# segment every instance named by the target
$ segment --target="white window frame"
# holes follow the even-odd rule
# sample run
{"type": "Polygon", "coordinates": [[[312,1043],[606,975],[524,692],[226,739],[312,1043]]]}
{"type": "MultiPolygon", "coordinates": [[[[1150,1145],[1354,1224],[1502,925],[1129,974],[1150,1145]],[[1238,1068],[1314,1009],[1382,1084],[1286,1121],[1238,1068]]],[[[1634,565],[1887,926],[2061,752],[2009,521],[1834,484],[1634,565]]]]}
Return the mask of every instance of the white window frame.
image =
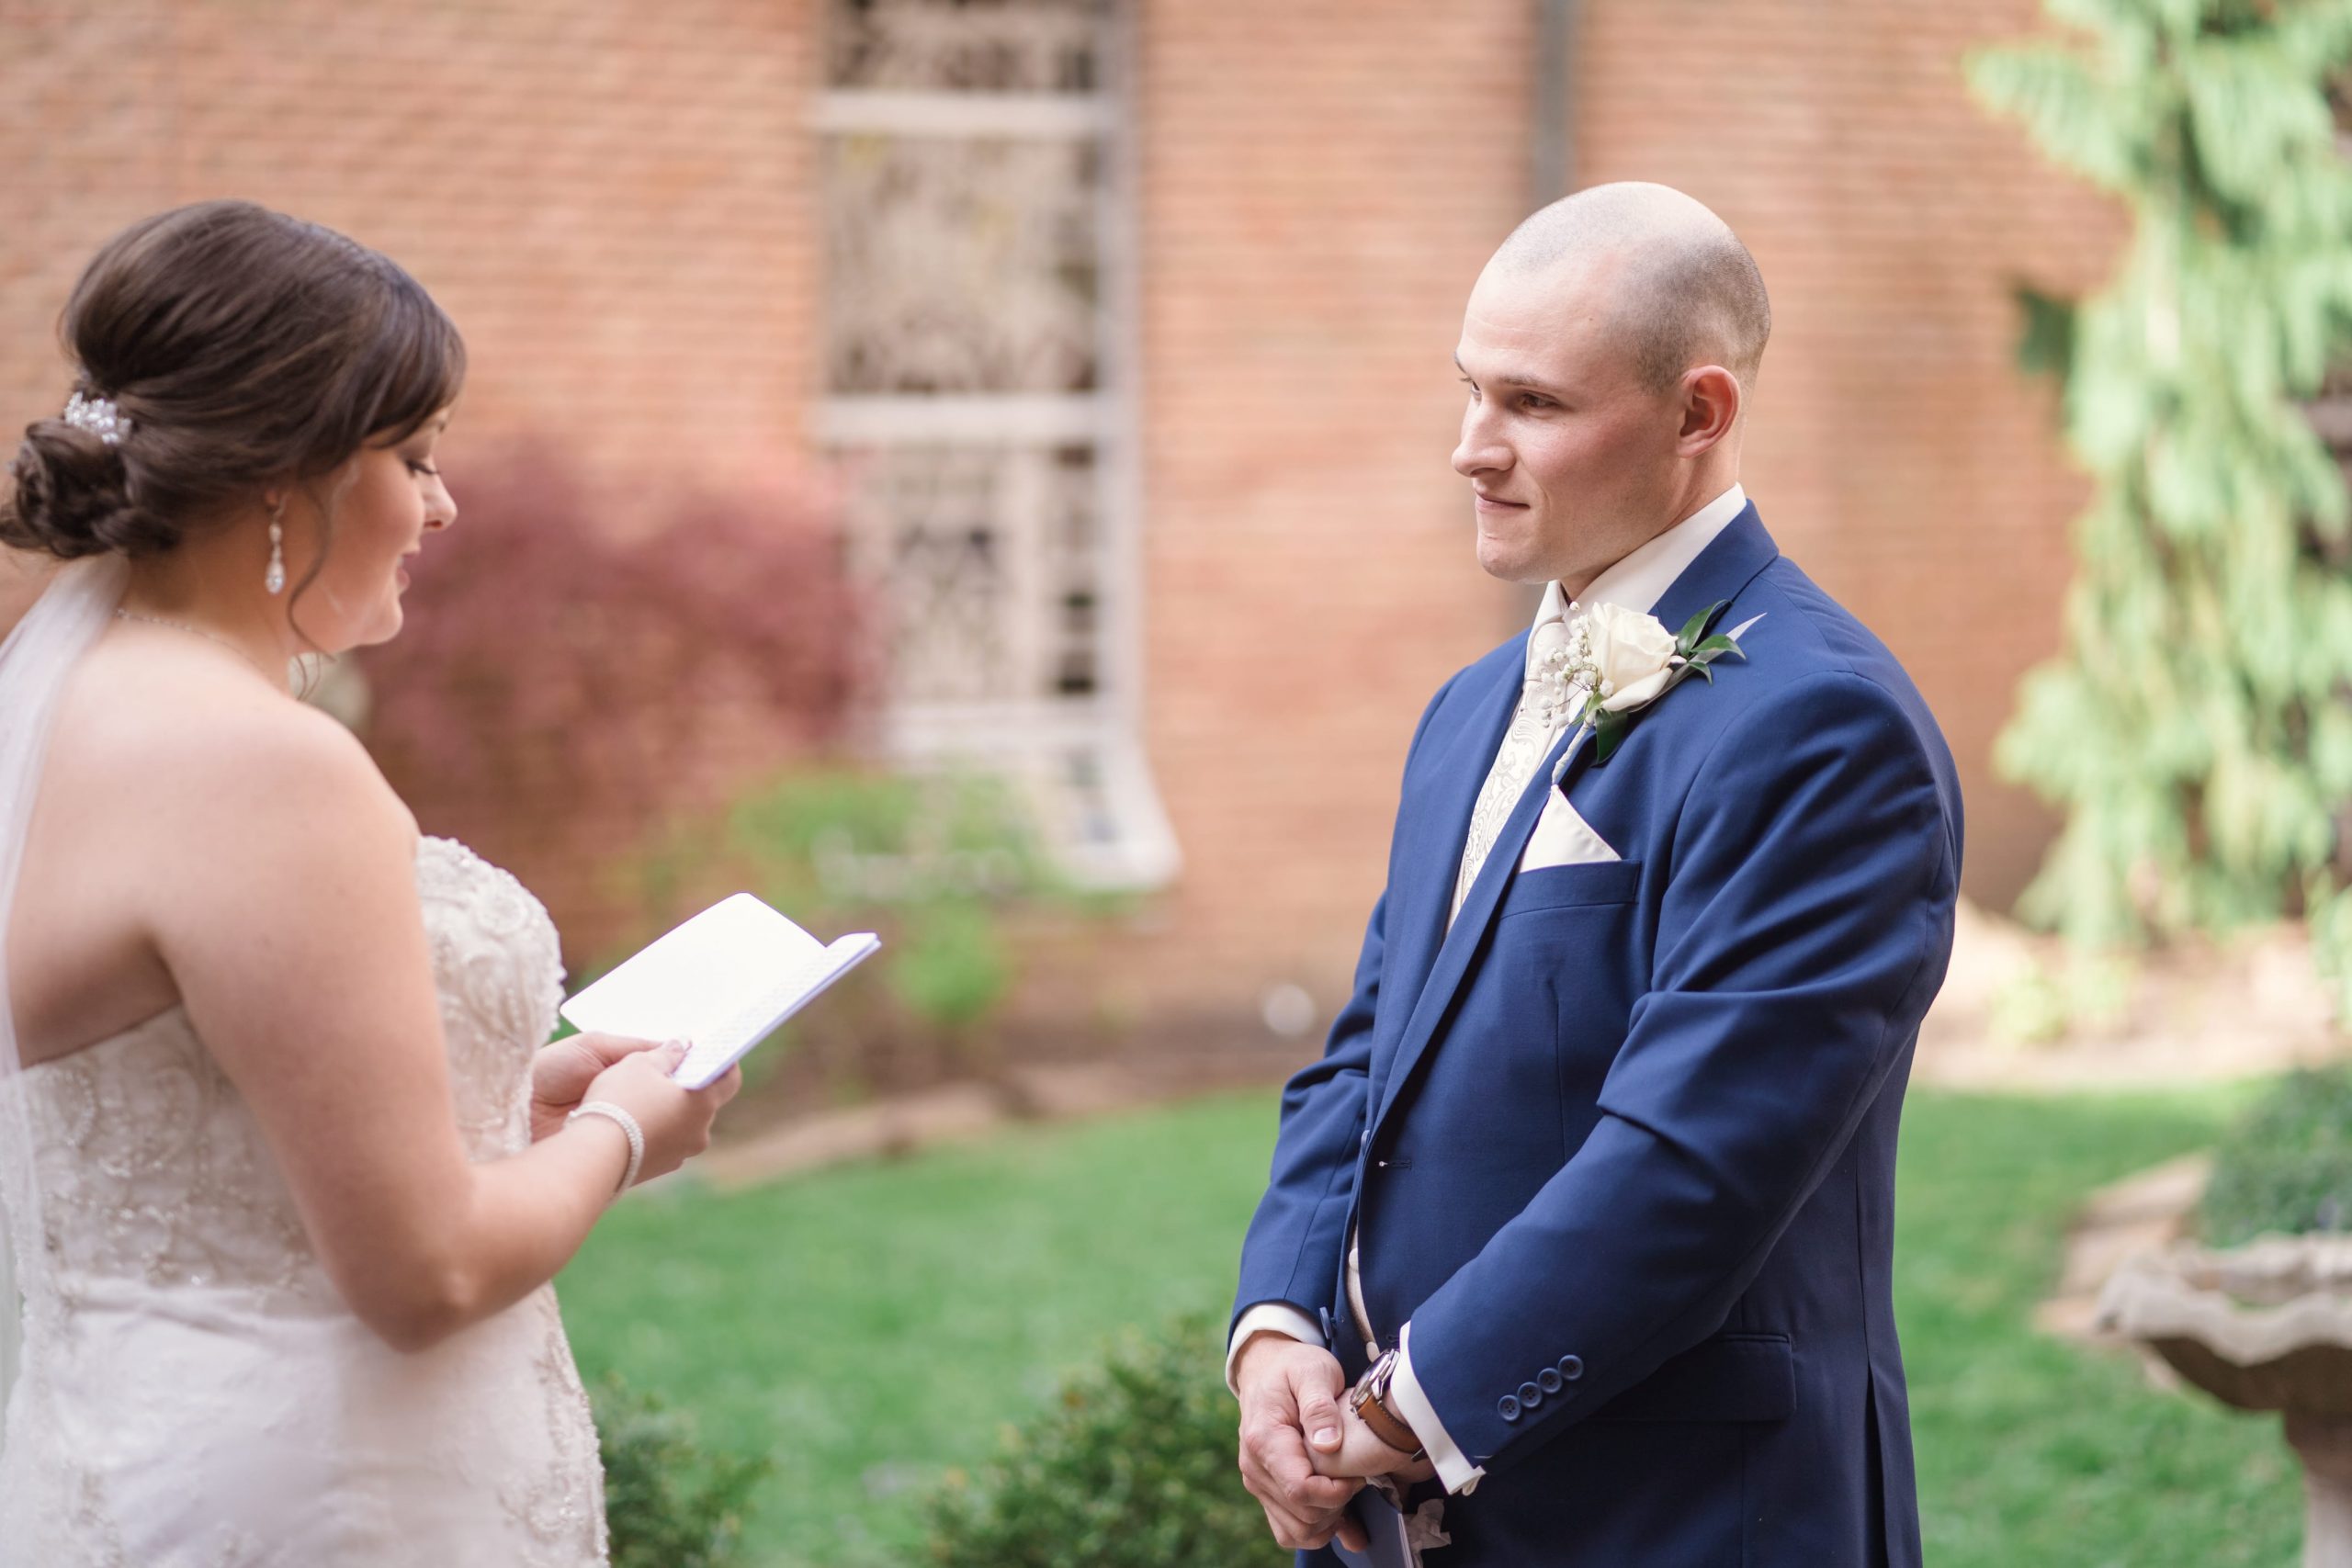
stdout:
{"type": "Polygon", "coordinates": [[[820,88],[808,120],[815,135],[1065,138],[1098,141],[1104,180],[1098,196],[1098,389],[1089,394],[924,396],[840,394],[822,387],[810,418],[813,439],[825,450],[910,445],[1085,444],[1094,455],[1100,573],[1095,588],[1094,690],[1082,698],[1026,697],[1001,702],[895,702],[884,715],[880,736],[887,755],[903,766],[978,765],[1003,773],[1028,788],[1066,874],[1080,886],[1103,890],[1149,890],[1173,880],[1182,860],[1142,744],[1145,648],[1137,367],[1140,344],[1135,209],[1136,163],[1129,108],[1133,104],[1133,0],[1115,0],[1103,31],[1101,87],[1088,95],[820,88]]]}

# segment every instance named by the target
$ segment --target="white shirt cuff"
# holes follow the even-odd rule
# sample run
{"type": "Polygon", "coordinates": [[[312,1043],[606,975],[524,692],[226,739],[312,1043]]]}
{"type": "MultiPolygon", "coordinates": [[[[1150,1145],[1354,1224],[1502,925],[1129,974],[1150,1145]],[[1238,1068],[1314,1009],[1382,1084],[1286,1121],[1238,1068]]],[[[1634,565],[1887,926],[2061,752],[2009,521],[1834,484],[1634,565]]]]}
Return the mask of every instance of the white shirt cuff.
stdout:
{"type": "Polygon", "coordinates": [[[1254,1335],[1262,1332],[1274,1332],[1307,1344],[1329,1348],[1317,1320],[1287,1303],[1269,1302],[1257,1304],[1243,1314],[1231,1333],[1225,1370],[1225,1382],[1229,1393],[1238,1393],[1234,1377],[1238,1355],[1254,1335]]]}
{"type": "Polygon", "coordinates": [[[1450,1494],[1470,1494],[1485,1473],[1483,1468],[1472,1464],[1447,1433],[1413,1371],[1410,1347],[1410,1322],[1401,1330],[1399,1352],[1388,1389],[1397,1414],[1407,1421],[1425,1450],[1441,1480],[1450,1494]]]}

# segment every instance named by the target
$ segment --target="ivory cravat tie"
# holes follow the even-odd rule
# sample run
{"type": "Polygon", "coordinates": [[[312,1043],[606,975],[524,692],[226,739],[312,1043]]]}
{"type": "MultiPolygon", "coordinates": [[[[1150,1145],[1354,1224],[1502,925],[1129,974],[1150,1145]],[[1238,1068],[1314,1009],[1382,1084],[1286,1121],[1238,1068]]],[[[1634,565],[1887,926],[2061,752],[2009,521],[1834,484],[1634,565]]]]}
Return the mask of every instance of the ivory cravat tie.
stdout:
{"type": "Polygon", "coordinates": [[[1564,616],[1542,622],[1531,631],[1522,689],[1507,731],[1477,796],[1466,837],[1449,917],[1449,925],[1460,909],[1506,820],[1566,724],[1565,694],[1553,682],[1537,678],[1547,655],[1566,645],[1569,635],[1567,617],[1577,613],[1571,606],[1564,616]]]}

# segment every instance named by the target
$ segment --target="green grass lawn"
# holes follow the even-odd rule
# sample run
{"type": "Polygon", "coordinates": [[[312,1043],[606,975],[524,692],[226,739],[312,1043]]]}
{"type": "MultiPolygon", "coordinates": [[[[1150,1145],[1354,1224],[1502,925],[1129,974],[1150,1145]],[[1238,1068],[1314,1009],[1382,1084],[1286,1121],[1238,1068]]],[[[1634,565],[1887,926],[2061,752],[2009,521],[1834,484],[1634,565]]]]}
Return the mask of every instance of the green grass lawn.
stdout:
{"type": "MultiPolygon", "coordinates": [[[[1239,1237],[1261,1186],[1273,1130],[1273,1096],[1267,1092],[999,1138],[895,1164],[838,1169],[725,1198],[686,1189],[649,1194],[609,1217],[560,1284],[578,1357],[592,1379],[608,1368],[695,1412],[714,1446],[768,1450],[777,1461],[751,1525],[750,1559],[774,1568],[855,1568],[917,1562],[920,1493],[949,1467],[972,1463],[1125,1325],[1156,1325],[1185,1308],[1224,1314],[1239,1237]]],[[[2064,1221],[2087,1189],[2211,1140],[2223,1112],[2208,1100],[2176,1098],[2013,1100],[1913,1094],[1906,1116],[1898,1246],[1898,1307],[1909,1368],[1928,1561],[1939,1568],[2205,1568],[2290,1562],[2301,1530],[2297,1474],[2272,1421],[2230,1416],[2199,1399],[2150,1392],[2130,1359],[2086,1355],[2031,1333],[2027,1316],[2053,1275],[2064,1221]]]]}
{"type": "Polygon", "coordinates": [[[1927,1560],[1937,1568],[2283,1568],[2298,1560],[2301,1508],[2300,1474],[2273,1418],[2232,1414],[2198,1394],[2153,1393],[2132,1359],[2086,1352],[2031,1332],[2027,1314],[2054,1280],[2064,1223],[2087,1189],[2210,1142],[2245,1095],[2224,1097],[2022,1100],[1913,1095],[1906,1112],[1898,1183],[1896,1307],[1909,1375],[1927,1560]]]}

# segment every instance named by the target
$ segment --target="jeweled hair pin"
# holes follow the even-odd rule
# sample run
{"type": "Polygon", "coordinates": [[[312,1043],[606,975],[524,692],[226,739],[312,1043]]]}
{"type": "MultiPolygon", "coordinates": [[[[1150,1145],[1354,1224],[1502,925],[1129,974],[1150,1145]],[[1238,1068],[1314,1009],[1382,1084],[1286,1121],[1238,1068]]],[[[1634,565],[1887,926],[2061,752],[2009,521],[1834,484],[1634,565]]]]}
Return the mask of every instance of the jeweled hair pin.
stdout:
{"type": "Polygon", "coordinates": [[[63,422],[74,427],[96,435],[105,444],[114,446],[131,429],[130,422],[122,416],[114,401],[101,397],[89,397],[76,390],[70,398],[62,414],[63,422]]]}

